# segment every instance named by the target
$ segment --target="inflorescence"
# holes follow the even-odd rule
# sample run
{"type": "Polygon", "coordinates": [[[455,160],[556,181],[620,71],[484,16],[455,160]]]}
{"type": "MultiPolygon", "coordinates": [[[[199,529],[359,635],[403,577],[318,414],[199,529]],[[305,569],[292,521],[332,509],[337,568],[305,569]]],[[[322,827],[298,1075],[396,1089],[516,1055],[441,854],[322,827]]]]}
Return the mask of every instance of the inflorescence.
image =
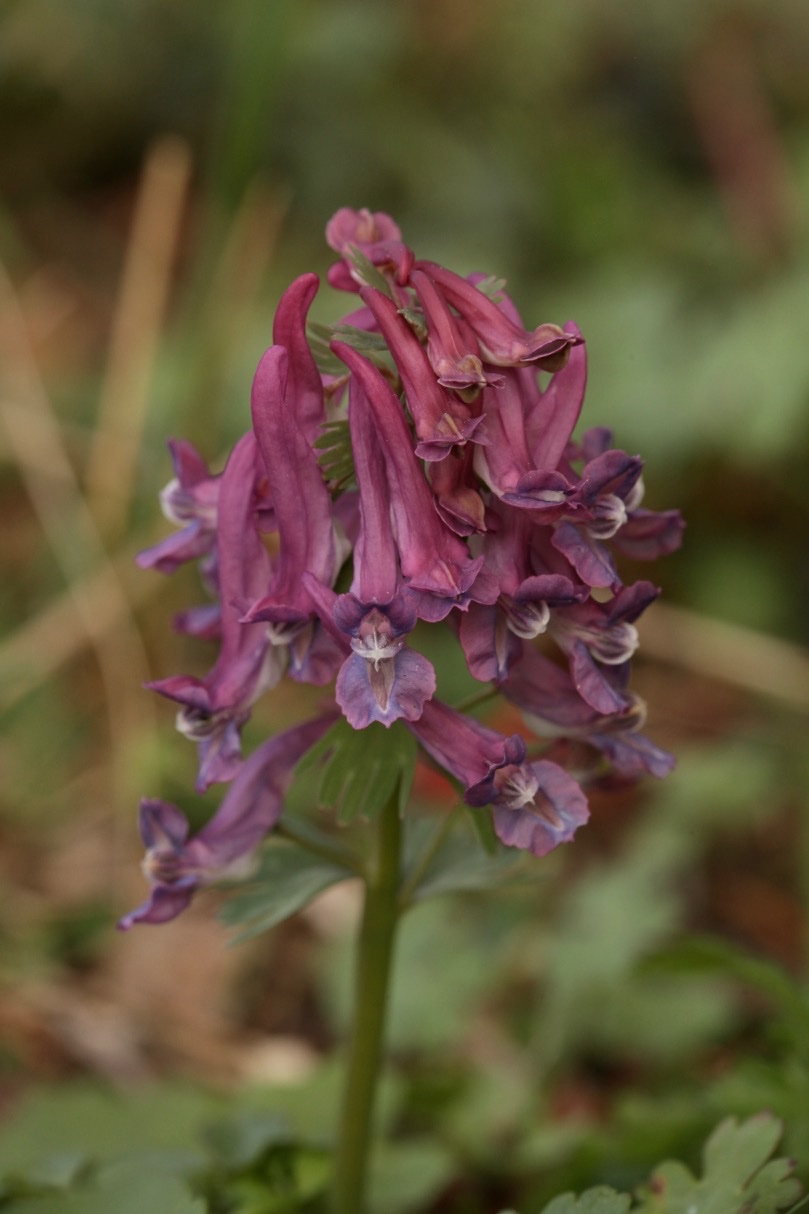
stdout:
{"type": "Polygon", "coordinates": [[[659,592],[648,580],[624,585],[614,555],[650,560],[678,548],[683,525],[679,512],[643,508],[642,460],[612,447],[610,431],[600,428],[572,437],[583,403],[587,370],[583,338],[574,323],[526,329],[501,284],[480,274],[464,278],[433,262],[415,259],[390,216],[344,208],[327,225],[327,241],[340,257],[327,276],[332,287],[358,295],[357,306],[332,330],[306,324],[319,279],[307,273],[289,285],[276,310],[272,345],[259,362],[252,389],[252,428],[235,446],[223,472],[215,475],[188,442],[170,442],[176,476],[161,495],[164,512],[180,529],[138,558],[142,567],[168,572],[196,560],[212,602],[183,613],[178,625],[189,634],[218,640],[218,659],[205,677],[175,676],[150,685],[178,705],[177,726],[199,748],[198,790],[220,781],[231,785],[218,811],[196,837],[175,805],[148,799],[140,808],[151,896],[120,924],[168,921],[185,908],[199,885],[236,872],[277,822],[295,765],[342,714],[355,730],[402,720],[429,757],[462,785],[468,806],[490,806],[494,830],[504,844],[542,855],[571,837],[588,816],[586,794],[563,763],[574,747],[589,757],[590,769],[628,777],[667,774],[674,760],[641,734],[644,705],[629,689],[630,663],[639,639],[634,623],[659,592]],[[442,701],[433,664],[411,644],[416,626],[442,627],[448,644],[461,646],[470,674],[521,710],[533,745],[504,735],[442,701]],[[334,705],[310,721],[278,734],[243,759],[240,734],[256,700],[285,678],[334,689],[334,705]]]}

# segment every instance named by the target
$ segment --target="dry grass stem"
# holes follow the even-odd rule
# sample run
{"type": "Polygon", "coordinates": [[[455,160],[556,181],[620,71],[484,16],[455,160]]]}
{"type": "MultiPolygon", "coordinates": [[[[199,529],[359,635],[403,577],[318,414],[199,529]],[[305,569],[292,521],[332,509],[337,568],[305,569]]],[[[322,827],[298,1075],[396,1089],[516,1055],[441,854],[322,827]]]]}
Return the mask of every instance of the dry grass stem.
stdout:
{"type": "Polygon", "coordinates": [[[641,623],[643,655],[684,667],[749,691],[762,694],[802,711],[809,710],[809,654],[798,645],[725,621],[711,618],[684,608],[658,602],[641,623]]]}
{"type": "Polygon", "coordinates": [[[91,509],[106,538],[119,536],[125,527],[135,484],[152,376],[168,302],[191,171],[191,158],[186,144],[175,137],[165,137],[153,146],[143,171],[112,330],[95,434],[86,471],[87,494],[91,509]]]}
{"type": "Polygon", "coordinates": [[[142,695],[140,685],[148,676],[148,662],[123,584],[105,552],[105,548],[65,450],[61,432],[32,353],[24,318],[8,275],[0,267],[0,411],[9,446],[51,552],[67,584],[68,597],[97,658],[104,689],[113,761],[114,797],[121,792],[125,756],[134,739],[153,726],[154,716],[150,698],[142,695]],[[116,604],[117,627],[100,626],[110,607],[100,612],[94,584],[84,577],[88,566],[107,569],[106,598],[116,604]]]}

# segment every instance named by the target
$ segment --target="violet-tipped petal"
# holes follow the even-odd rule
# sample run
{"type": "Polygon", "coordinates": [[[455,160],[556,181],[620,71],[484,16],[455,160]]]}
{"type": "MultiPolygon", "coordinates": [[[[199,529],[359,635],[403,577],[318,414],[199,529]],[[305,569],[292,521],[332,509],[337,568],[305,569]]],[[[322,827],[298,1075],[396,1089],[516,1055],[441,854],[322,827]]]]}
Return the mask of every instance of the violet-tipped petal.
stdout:
{"type": "Polygon", "coordinates": [[[542,759],[516,768],[504,768],[495,775],[494,784],[496,792],[492,804],[492,814],[495,833],[505,845],[528,851],[539,858],[560,844],[571,840],[576,830],[589,819],[589,811],[586,797],[577,782],[557,764],[542,759]]]}
{"type": "Polygon", "coordinates": [[[164,923],[174,918],[186,908],[197,888],[234,874],[234,866],[241,866],[280,818],[283,808],[283,796],[296,764],[333,722],[334,715],[330,714],[294,727],[274,737],[257,749],[243,764],[216,813],[197,835],[189,839],[189,828],[184,814],[173,804],[154,800],[143,800],[140,814],[141,834],[147,849],[143,868],[152,886],[148,901],[119,920],[119,929],[126,930],[137,923],[164,923]]]}

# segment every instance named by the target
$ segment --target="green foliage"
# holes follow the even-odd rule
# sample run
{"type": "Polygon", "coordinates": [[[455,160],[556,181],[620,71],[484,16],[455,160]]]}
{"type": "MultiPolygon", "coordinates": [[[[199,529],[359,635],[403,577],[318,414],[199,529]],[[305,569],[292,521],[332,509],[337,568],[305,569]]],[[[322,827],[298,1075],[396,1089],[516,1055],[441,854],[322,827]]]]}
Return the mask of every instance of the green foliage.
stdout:
{"type": "Polygon", "coordinates": [[[401,811],[408,801],[415,766],[416,740],[402,723],[397,721],[388,729],[375,722],[363,731],[354,730],[342,716],[308,753],[298,768],[301,773],[308,773],[314,769],[319,771],[318,802],[335,810],[340,823],[348,824],[358,817],[373,818],[395,794],[401,811]]]}
{"type": "Polygon", "coordinates": [[[319,437],[315,440],[314,445],[318,452],[318,460],[325,478],[333,492],[339,492],[351,485],[355,479],[353,452],[348,421],[343,418],[323,424],[319,437]]]}
{"type": "MultiPolygon", "coordinates": [[[[723,1121],[708,1139],[704,1151],[704,1176],[697,1180],[681,1162],[667,1161],[655,1169],[648,1185],[640,1189],[635,1198],[605,1186],[595,1187],[581,1194],[565,1193],[555,1198],[543,1208],[542,1214],[628,1214],[631,1208],[633,1214],[775,1214],[792,1206],[800,1197],[801,1187],[793,1177],[794,1163],[786,1158],[770,1159],[781,1137],[781,1125],[766,1112],[741,1124],[731,1117],[723,1121]]],[[[512,1210],[501,1214],[516,1214],[512,1210]]]]}
{"type": "Polygon", "coordinates": [[[243,941],[268,930],[305,907],[315,896],[339,881],[355,875],[351,869],[327,860],[293,844],[277,841],[265,848],[258,871],[250,882],[225,902],[219,916],[227,926],[239,928],[234,942],[243,941]]]}
{"type": "Polygon", "coordinates": [[[544,1210],[542,1214],[627,1214],[631,1200],[629,1195],[616,1193],[615,1191],[605,1187],[597,1187],[587,1191],[578,1197],[572,1194],[564,1194],[553,1200],[544,1210]]]}
{"type": "Polygon", "coordinates": [[[391,287],[387,278],[357,246],[349,245],[345,254],[353,269],[356,277],[362,286],[370,286],[380,291],[387,296],[391,298],[391,287]]]}
{"type": "Polygon", "coordinates": [[[801,1187],[793,1177],[794,1163],[787,1159],[769,1160],[781,1137],[782,1127],[770,1114],[763,1114],[740,1125],[734,1118],[727,1119],[712,1134],[704,1149],[704,1175],[698,1181],[681,1162],[663,1163],[653,1174],[649,1188],[643,1193],[640,1209],[649,1214],[689,1214],[694,1211],[704,1214],[774,1214],[791,1206],[800,1197],[801,1187]]]}
{"type": "Polygon", "coordinates": [[[82,1184],[70,1189],[55,1189],[50,1192],[31,1192],[0,1204],[5,1214],[112,1214],[175,1214],[206,1214],[206,1202],[193,1196],[186,1181],[160,1171],[143,1159],[131,1159],[102,1167],[82,1184]]]}

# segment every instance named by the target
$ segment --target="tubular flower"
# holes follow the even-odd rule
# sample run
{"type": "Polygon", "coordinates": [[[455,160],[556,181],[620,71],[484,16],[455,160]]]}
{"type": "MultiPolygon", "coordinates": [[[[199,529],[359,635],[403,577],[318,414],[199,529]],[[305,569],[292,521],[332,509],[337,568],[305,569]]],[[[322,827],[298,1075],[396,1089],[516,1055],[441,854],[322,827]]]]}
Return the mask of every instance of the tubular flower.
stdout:
{"type": "Polygon", "coordinates": [[[333,716],[323,716],[275,736],[257,749],[240,769],[218,811],[196,836],[189,838],[189,824],[184,814],[175,805],[159,800],[142,800],[140,812],[141,835],[146,848],[143,869],[152,887],[147,902],[119,920],[119,929],[126,930],[136,923],[162,923],[173,919],[188,906],[197,888],[228,877],[243,874],[257,845],[277,823],[283,808],[283,796],[296,764],[332,723],[333,716]]]}
{"type": "MultiPolygon", "coordinates": [[[[283,293],[251,390],[251,429],[236,445],[223,473],[212,473],[190,443],[170,442],[175,476],[162,495],[164,512],[179,530],[139,556],[141,566],[167,573],[196,560],[212,602],[183,614],[180,628],[219,641],[218,657],[207,675],[164,677],[150,686],[179,705],[178,726],[199,744],[198,789],[217,781],[234,781],[214,819],[192,839],[182,812],[165,802],[145,801],[140,816],[152,892],[148,902],[122,922],[162,922],[180,913],[196,889],[248,855],[281,814],[283,788],[297,760],[341,712],[353,730],[403,722],[424,756],[458,780],[469,807],[488,806],[500,842],[540,856],[571,837],[588,818],[584,785],[611,770],[623,777],[666,774],[674,760],[640,733],[646,710],[630,687],[638,618],[659,592],[649,581],[624,584],[619,558],[652,559],[677,549],[684,527],[679,513],[645,508],[641,458],[613,447],[611,431],[597,427],[574,439],[588,382],[584,338],[573,321],[525,326],[512,300],[481,273],[463,277],[431,260],[417,260],[393,219],[380,212],[342,208],[327,225],[327,242],[340,258],[327,275],[331,286],[350,293],[349,313],[335,327],[306,326],[319,286],[316,274],[303,274],[283,293]],[[257,699],[285,676],[334,691],[330,712],[266,742],[242,760],[241,731],[257,699]],[[460,657],[474,676],[522,712],[527,735],[505,735],[441,701],[444,666],[460,657]],[[588,760],[575,777],[549,757],[549,740],[556,760],[574,748],[588,760]],[[419,650],[432,632],[431,661],[419,650]]],[[[398,734],[375,731],[380,747],[398,734]]]]}
{"type": "Polygon", "coordinates": [[[177,718],[177,729],[199,744],[200,763],[197,785],[202,791],[212,783],[231,779],[241,763],[240,733],[258,696],[278,682],[282,671],[271,647],[265,624],[245,626],[240,622],[241,612],[265,580],[270,565],[255,525],[253,504],[256,458],[254,435],[246,434],[235,447],[223,474],[218,511],[217,542],[221,615],[221,641],[218,659],[206,677],[177,676],[150,683],[150,688],[181,705],[177,718]]]}

